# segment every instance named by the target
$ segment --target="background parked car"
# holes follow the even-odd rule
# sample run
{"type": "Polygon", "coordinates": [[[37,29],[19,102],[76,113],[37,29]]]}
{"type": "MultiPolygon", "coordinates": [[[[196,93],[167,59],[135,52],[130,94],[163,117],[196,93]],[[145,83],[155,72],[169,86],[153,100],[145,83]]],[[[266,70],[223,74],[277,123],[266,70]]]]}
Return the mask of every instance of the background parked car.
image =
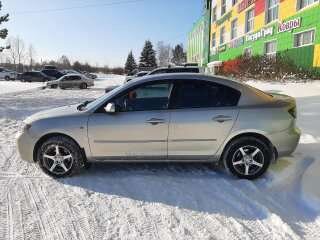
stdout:
{"type": "Polygon", "coordinates": [[[148,74],[150,72],[148,71],[141,71],[132,76],[127,76],[125,81],[128,82],[134,79],[135,78],[144,76],[148,74]]]}
{"type": "Polygon", "coordinates": [[[4,68],[0,68],[0,79],[11,80],[13,80],[17,79],[17,72],[9,70],[4,68]]]}
{"type": "Polygon", "coordinates": [[[19,79],[23,82],[45,82],[50,81],[55,79],[49,76],[48,76],[42,72],[38,71],[32,71],[28,72],[25,72],[19,75],[19,79]]]}
{"type": "Polygon", "coordinates": [[[76,88],[85,89],[89,87],[94,86],[94,80],[92,79],[90,79],[85,76],[81,74],[67,74],[69,75],[64,75],[64,76],[57,80],[54,80],[47,83],[47,87],[54,88],[60,87],[61,89],[70,88],[76,88]]]}
{"type": "Polygon", "coordinates": [[[55,69],[45,69],[41,71],[43,73],[48,76],[53,77],[51,78],[58,79],[60,78],[65,75],[61,72],[55,69]]]}
{"type": "MultiPolygon", "coordinates": [[[[166,74],[164,73],[203,73],[204,71],[202,68],[193,66],[180,66],[178,67],[166,67],[158,68],[144,75],[166,74]]],[[[139,76],[137,76],[140,72],[132,76],[127,76],[125,82],[128,82],[139,76]]],[[[144,73],[143,71],[142,73],[144,73]]]]}
{"type": "Polygon", "coordinates": [[[43,70],[58,70],[56,66],[52,65],[45,65],[43,68],[43,70]]]}

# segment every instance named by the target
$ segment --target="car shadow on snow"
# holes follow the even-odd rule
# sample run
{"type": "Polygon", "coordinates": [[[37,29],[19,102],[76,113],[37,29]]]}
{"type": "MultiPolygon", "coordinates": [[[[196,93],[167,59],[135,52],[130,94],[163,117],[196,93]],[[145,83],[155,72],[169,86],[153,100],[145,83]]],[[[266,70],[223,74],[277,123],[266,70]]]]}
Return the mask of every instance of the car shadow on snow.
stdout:
{"type": "MultiPolygon", "coordinates": [[[[284,205],[282,205],[270,196],[272,192],[270,189],[270,178],[269,174],[256,181],[239,180],[229,175],[222,168],[213,168],[210,164],[162,163],[145,164],[127,163],[94,163],[90,169],[75,177],[59,180],[64,184],[79,187],[83,189],[87,192],[89,198],[94,194],[110,195],[148,203],[156,203],[202,213],[217,214],[240,219],[249,220],[262,220],[268,218],[273,212],[289,221],[301,221],[300,217],[294,218],[295,220],[288,218],[286,213],[288,210],[285,205],[287,195],[281,196],[282,190],[277,191],[275,197],[283,197],[284,205]]],[[[304,211],[308,212],[307,216],[303,220],[308,222],[313,221],[318,215],[310,210],[310,211],[303,205],[304,211]]]]}

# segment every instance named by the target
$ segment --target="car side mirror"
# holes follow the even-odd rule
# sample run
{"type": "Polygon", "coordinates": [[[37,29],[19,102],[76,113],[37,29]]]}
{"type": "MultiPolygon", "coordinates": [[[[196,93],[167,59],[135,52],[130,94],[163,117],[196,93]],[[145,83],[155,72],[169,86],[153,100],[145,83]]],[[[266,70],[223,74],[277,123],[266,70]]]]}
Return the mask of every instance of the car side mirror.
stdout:
{"type": "Polygon", "coordinates": [[[115,103],[108,103],[104,109],[106,112],[107,113],[116,113],[116,107],[115,103]]]}

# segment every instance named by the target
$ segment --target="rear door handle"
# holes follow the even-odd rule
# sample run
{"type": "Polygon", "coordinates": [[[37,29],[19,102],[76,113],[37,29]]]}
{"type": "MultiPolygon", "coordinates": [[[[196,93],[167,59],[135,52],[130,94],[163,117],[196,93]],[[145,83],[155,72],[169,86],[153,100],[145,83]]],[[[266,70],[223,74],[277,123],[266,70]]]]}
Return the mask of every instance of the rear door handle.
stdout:
{"type": "Polygon", "coordinates": [[[164,119],[152,118],[148,120],[145,122],[153,125],[157,125],[160,124],[165,123],[165,120],[164,119]]]}
{"type": "Polygon", "coordinates": [[[228,121],[232,121],[232,117],[223,115],[219,115],[212,118],[212,120],[216,122],[222,123],[228,121]]]}

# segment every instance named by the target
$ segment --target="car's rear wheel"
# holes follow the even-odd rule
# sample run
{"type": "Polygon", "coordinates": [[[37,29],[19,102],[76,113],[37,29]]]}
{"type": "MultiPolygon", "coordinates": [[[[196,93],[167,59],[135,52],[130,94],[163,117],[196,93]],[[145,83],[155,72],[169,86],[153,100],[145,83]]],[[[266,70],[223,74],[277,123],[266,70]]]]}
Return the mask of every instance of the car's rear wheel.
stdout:
{"type": "Polygon", "coordinates": [[[86,83],[81,83],[80,88],[81,89],[87,89],[87,87],[88,87],[86,83]]]}
{"type": "Polygon", "coordinates": [[[42,143],[38,150],[37,157],[38,163],[43,171],[49,175],[53,177],[59,178],[63,177],[70,176],[78,172],[83,164],[83,158],[80,147],[72,140],[66,137],[62,136],[56,136],[48,139],[42,143]]]}
{"type": "Polygon", "coordinates": [[[8,80],[9,82],[10,78],[9,76],[5,76],[5,78],[4,78],[7,82],[8,80]]]}
{"type": "Polygon", "coordinates": [[[233,141],[228,145],[223,158],[225,166],[232,174],[240,178],[252,180],[257,178],[263,175],[267,170],[272,160],[273,155],[272,151],[268,145],[263,141],[255,137],[241,137],[233,141]]]}

